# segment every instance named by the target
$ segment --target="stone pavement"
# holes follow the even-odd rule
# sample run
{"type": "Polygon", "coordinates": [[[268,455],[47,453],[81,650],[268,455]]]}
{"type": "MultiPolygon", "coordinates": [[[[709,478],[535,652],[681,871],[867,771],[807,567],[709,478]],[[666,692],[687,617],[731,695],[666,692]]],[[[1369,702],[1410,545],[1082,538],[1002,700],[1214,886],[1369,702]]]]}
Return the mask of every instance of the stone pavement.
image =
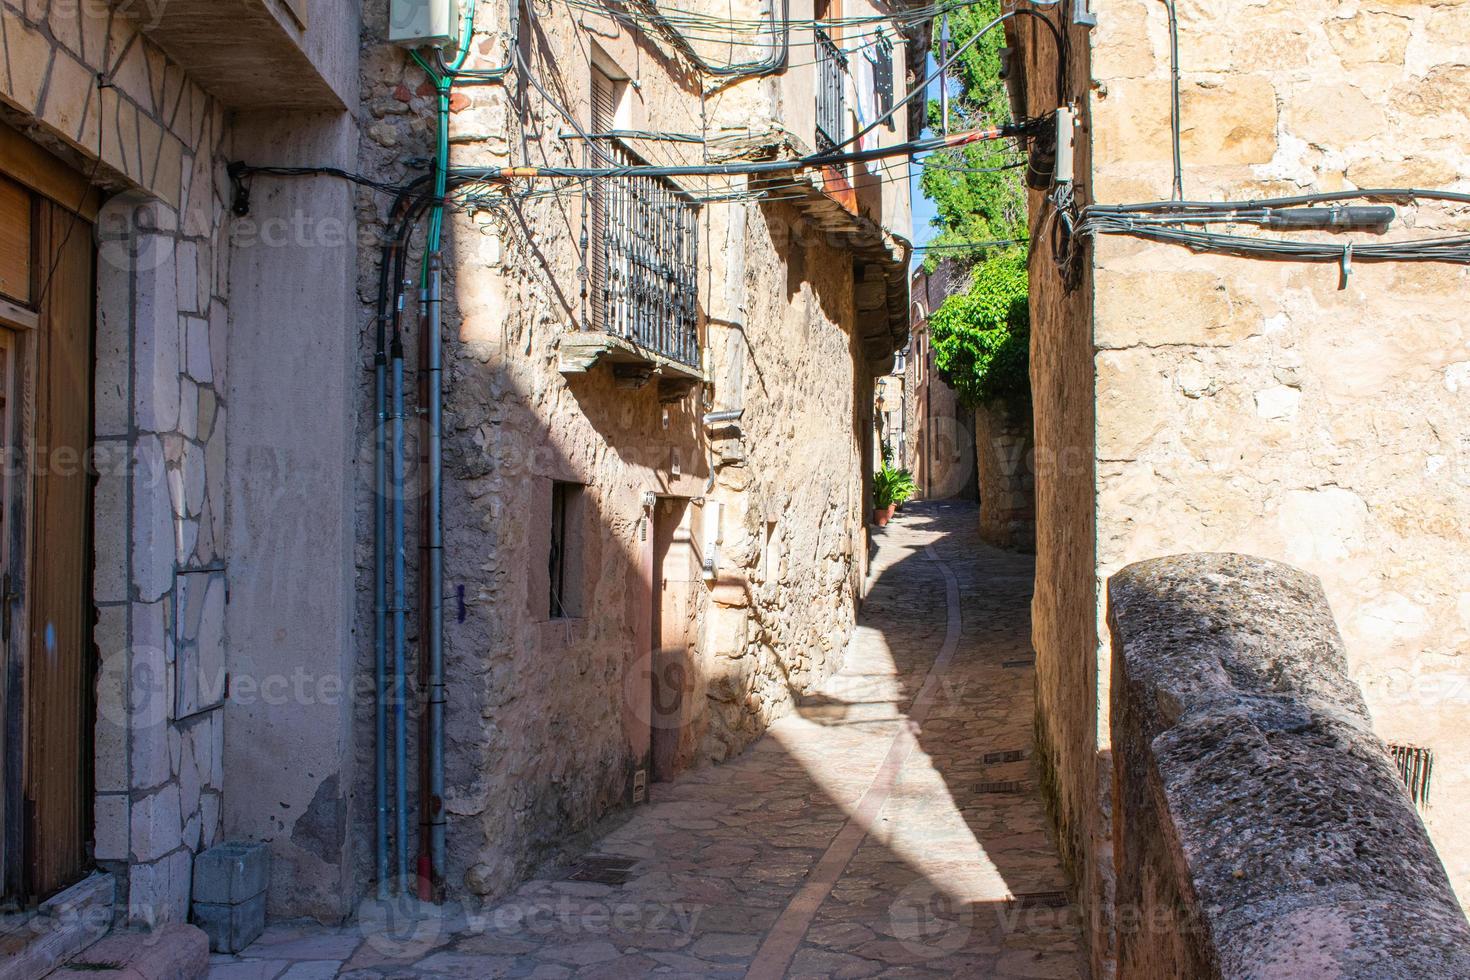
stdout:
{"type": "Polygon", "coordinates": [[[594,843],[590,855],[624,860],[556,869],[492,906],[409,917],[389,904],[365,903],[358,921],[341,929],[279,925],[239,956],[213,958],[213,980],[436,977],[730,977],[1081,978],[1079,919],[1064,895],[1065,882],[1045,821],[1030,757],[1033,705],[1029,613],[1033,561],[980,543],[974,507],[957,504],[912,505],[889,528],[875,532],[874,583],[844,668],[740,758],[653,787],[652,801],[594,843]]]}

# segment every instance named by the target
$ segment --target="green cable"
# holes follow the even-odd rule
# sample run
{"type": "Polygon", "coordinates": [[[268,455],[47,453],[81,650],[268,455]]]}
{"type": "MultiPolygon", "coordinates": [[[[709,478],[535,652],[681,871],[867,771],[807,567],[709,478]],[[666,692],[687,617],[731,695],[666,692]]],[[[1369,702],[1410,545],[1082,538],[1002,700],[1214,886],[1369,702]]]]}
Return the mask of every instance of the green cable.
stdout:
{"type": "Polygon", "coordinates": [[[451,107],[451,93],[455,74],[462,68],[468,58],[473,36],[476,2],[471,0],[461,40],[459,54],[442,77],[414,50],[410,56],[426,73],[434,83],[437,99],[437,143],[435,165],[435,203],[431,213],[429,231],[421,269],[421,288],[427,287],[429,272],[429,258],[441,249],[445,212],[443,200],[447,192],[449,159],[449,122],[451,107]]]}

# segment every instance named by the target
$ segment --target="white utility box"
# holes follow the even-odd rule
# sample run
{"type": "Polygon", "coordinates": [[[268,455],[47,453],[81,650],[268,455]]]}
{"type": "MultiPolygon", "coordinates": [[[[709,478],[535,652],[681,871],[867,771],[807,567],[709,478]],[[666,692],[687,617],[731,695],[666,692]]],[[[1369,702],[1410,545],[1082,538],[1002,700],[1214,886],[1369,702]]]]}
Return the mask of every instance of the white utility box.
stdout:
{"type": "Polygon", "coordinates": [[[461,0],[389,0],[389,41],[407,47],[420,47],[427,46],[448,47],[457,46],[460,40],[461,22],[461,0]]]}

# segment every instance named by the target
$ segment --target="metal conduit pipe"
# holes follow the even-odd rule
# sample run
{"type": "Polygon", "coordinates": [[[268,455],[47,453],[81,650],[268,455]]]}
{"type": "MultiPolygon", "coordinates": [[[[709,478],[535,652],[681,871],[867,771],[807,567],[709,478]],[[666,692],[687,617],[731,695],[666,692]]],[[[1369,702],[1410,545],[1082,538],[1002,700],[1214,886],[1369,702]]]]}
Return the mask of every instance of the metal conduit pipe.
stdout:
{"type": "Polygon", "coordinates": [[[426,301],[428,425],[428,542],[425,554],[428,610],[428,798],[424,804],[429,833],[429,891],[436,901],[441,892],[446,865],[446,827],[443,803],[444,785],[445,695],[443,641],[443,450],[442,427],[443,394],[442,363],[442,255],[437,251],[430,256],[426,301]]]}
{"type": "Polygon", "coordinates": [[[404,433],[404,352],[401,334],[394,333],[391,352],[391,492],[392,496],[391,547],[393,645],[392,661],[393,681],[391,692],[393,712],[395,833],[393,842],[394,868],[401,890],[409,880],[408,833],[406,678],[406,611],[404,433]]]}
{"type": "MultiPolygon", "coordinates": [[[[386,311],[380,311],[377,317],[377,339],[374,364],[376,429],[375,434],[374,520],[375,730],[375,866],[379,898],[387,896],[389,842],[388,844],[387,669],[387,564],[384,546],[387,528],[387,449],[388,399],[387,386],[386,311]]],[[[385,262],[383,276],[388,275],[385,262]]]]}

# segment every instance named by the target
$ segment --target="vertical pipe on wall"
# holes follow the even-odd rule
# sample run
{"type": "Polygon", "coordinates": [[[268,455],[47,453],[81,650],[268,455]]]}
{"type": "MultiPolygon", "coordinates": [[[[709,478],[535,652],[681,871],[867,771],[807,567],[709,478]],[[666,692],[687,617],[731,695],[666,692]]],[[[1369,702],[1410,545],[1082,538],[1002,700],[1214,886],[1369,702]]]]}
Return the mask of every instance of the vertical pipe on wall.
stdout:
{"type": "Polygon", "coordinates": [[[408,836],[406,677],[406,591],[404,499],[405,495],[404,460],[404,350],[401,334],[395,334],[392,342],[391,361],[392,396],[391,457],[392,531],[392,562],[393,680],[392,686],[395,798],[394,869],[400,889],[406,888],[409,880],[408,836]]]}
{"type": "Polygon", "coordinates": [[[443,386],[442,375],[442,254],[431,254],[426,302],[428,425],[428,475],[427,500],[428,516],[426,562],[428,617],[428,794],[423,804],[429,831],[430,889],[435,898],[439,896],[445,871],[444,757],[444,720],[445,698],[443,651],[443,525],[442,502],[443,466],[442,435],[443,386]]]}
{"type": "Polygon", "coordinates": [[[376,411],[374,501],[374,608],[375,630],[374,666],[375,672],[375,865],[379,897],[386,897],[389,874],[387,716],[388,635],[387,570],[387,432],[388,418],[386,312],[377,317],[377,340],[375,356],[375,407],[376,411]]]}

